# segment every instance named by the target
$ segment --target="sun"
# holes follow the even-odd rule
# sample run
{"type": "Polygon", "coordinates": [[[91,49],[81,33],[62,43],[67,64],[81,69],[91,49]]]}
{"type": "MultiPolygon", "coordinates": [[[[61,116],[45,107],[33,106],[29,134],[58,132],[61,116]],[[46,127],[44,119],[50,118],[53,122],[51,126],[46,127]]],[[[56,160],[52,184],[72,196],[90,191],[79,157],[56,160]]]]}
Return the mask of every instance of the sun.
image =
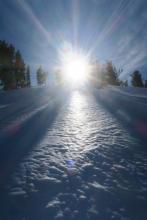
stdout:
{"type": "Polygon", "coordinates": [[[84,55],[75,53],[71,53],[67,55],[66,53],[66,57],[64,57],[62,64],[62,71],[64,79],[64,80],[69,82],[70,84],[75,85],[80,85],[84,84],[87,80],[88,77],[89,67],[88,59],[84,55]]]}

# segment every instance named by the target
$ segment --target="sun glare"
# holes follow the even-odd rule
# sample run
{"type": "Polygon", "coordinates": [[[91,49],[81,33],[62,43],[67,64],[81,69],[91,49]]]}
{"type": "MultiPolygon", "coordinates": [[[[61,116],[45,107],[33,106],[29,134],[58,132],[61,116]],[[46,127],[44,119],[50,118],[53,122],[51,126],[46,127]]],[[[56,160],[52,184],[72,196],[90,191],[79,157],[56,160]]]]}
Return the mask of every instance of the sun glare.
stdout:
{"type": "Polygon", "coordinates": [[[83,56],[80,54],[73,53],[71,54],[70,54],[66,57],[64,57],[62,68],[63,75],[65,80],[71,83],[72,84],[76,85],[80,85],[86,82],[88,76],[89,68],[88,60],[83,56]]]}

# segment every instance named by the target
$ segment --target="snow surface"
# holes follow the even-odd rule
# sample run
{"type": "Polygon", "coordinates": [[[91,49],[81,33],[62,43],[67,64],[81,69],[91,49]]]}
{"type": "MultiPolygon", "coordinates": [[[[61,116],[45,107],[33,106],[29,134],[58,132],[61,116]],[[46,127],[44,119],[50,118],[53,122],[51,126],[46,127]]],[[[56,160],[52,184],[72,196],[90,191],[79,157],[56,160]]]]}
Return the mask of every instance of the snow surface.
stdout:
{"type": "Polygon", "coordinates": [[[0,176],[1,180],[0,191],[0,219],[13,220],[51,220],[55,219],[70,220],[112,220],[147,220],[147,151],[146,147],[147,139],[147,90],[142,90],[131,88],[115,88],[111,87],[102,89],[86,89],[82,91],[66,91],[52,92],[45,89],[32,89],[16,91],[12,93],[9,92],[0,94],[0,105],[5,107],[0,108],[0,118],[1,122],[0,129],[0,176]]]}

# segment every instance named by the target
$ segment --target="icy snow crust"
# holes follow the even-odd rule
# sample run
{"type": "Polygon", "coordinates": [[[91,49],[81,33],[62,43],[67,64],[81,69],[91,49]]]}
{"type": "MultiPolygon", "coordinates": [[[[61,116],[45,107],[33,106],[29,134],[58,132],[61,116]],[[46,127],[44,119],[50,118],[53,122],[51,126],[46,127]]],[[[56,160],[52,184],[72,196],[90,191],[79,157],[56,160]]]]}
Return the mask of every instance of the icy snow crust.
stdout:
{"type": "Polygon", "coordinates": [[[145,116],[147,94],[146,89],[140,96],[140,90],[136,90],[132,93],[124,89],[112,88],[104,88],[106,89],[78,91],[64,91],[51,95],[45,90],[37,90],[21,91],[21,97],[19,91],[14,94],[0,94],[2,102],[6,107],[0,109],[0,118],[2,122],[0,141],[1,147],[0,151],[1,167],[1,202],[0,219],[13,220],[52,220],[56,219],[71,220],[147,220],[147,177],[146,120],[146,114],[145,116]],[[144,126],[140,129],[141,122],[144,126]]]}

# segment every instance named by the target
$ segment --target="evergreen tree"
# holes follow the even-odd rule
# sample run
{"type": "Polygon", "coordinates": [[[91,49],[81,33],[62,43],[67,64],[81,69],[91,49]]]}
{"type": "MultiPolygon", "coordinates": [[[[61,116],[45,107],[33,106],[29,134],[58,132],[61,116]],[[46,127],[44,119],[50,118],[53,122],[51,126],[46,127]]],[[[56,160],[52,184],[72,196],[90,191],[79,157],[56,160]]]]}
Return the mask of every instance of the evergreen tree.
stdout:
{"type": "Polygon", "coordinates": [[[20,51],[16,51],[13,45],[11,44],[9,44],[4,41],[0,41],[0,78],[3,82],[4,84],[4,88],[7,89],[17,88],[18,86],[20,87],[24,87],[25,85],[25,65],[21,55],[20,51]]]}
{"type": "Polygon", "coordinates": [[[14,58],[15,54],[14,54],[15,52],[14,47],[12,45],[8,45],[5,41],[0,41],[0,65],[6,68],[10,67],[13,63],[14,58]]]}
{"type": "Polygon", "coordinates": [[[119,74],[123,71],[121,70],[117,70],[115,66],[113,65],[112,61],[108,61],[106,64],[105,69],[105,75],[104,80],[108,83],[106,84],[113,85],[120,85],[119,76],[119,74]]]}
{"type": "Polygon", "coordinates": [[[21,88],[25,86],[26,82],[25,81],[25,64],[22,58],[21,54],[19,50],[17,50],[15,56],[15,61],[14,65],[15,71],[15,75],[16,79],[17,87],[21,87],[21,88]]]}
{"type": "Polygon", "coordinates": [[[143,87],[144,86],[143,83],[142,75],[137,69],[136,72],[135,70],[131,76],[132,79],[131,80],[132,85],[135,87],[143,87]]]}
{"type": "Polygon", "coordinates": [[[15,48],[11,45],[8,44],[4,41],[0,41],[0,78],[3,82],[4,84],[4,88],[7,89],[11,87],[14,87],[15,83],[15,75],[13,70],[13,66],[15,57],[15,48]]]}
{"type": "Polygon", "coordinates": [[[43,70],[41,66],[37,69],[37,81],[38,85],[42,85],[46,83],[47,77],[47,73],[43,70]]]}
{"type": "Polygon", "coordinates": [[[30,87],[31,83],[30,76],[30,68],[31,67],[27,66],[26,75],[26,86],[29,87],[30,87]]]}

